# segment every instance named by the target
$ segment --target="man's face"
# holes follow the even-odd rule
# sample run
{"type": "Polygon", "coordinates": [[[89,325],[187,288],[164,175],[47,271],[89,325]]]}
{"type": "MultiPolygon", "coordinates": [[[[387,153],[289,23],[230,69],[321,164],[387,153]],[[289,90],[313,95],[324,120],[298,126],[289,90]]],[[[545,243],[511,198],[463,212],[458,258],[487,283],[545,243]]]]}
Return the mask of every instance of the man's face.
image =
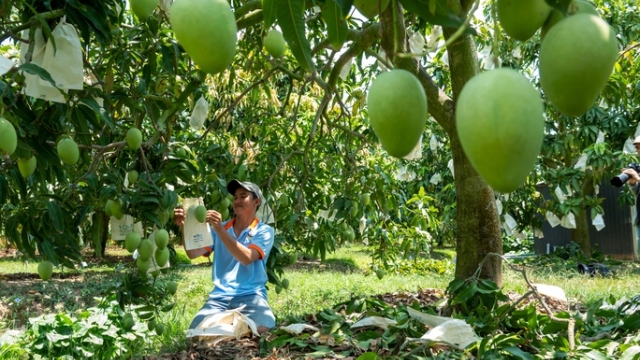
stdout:
{"type": "Polygon", "coordinates": [[[238,188],[234,194],[233,207],[234,213],[237,215],[255,215],[256,210],[261,200],[257,198],[253,199],[253,193],[248,191],[243,188],[238,188]]]}

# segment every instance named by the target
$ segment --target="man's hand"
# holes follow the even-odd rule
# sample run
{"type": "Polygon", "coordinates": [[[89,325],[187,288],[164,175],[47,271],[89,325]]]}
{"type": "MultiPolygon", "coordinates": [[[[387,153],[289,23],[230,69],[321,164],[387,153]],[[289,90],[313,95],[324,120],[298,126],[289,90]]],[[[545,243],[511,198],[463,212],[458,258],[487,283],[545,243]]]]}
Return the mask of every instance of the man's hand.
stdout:
{"type": "Polygon", "coordinates": [[[640,176],[635,170],[630,168],[625,168],[627,169],[622,169],[622,172],[629,175],[630,176],[629,183],[630,185],[634,185],[638,182],[640,182],[640,176]]]}
{"type": "Polygon", "coordinates": [[[213,229],[217,232],[224,231],[224,229],[222,225],[221,226],[222,221],[222,217],[220,213],[214,210],[207,210],[206,222],[211,225],[213,229]]]}
{"type": "Polygon", "coordinates": [[[178,208],[174,208],[174,220],[175,224],[179,226],[182,229],[184,225],[185,216],[185,212],[183,208],[181,207],[176,207],[178,208]]]}

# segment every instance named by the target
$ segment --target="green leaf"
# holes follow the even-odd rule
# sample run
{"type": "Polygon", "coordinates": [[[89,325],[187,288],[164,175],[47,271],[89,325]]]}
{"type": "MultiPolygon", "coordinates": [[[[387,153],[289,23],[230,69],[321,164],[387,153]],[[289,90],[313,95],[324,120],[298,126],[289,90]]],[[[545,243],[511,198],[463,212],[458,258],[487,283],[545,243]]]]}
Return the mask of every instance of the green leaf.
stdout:
{"type": "Polygon", "coordinates": [[[305,24],[304,20],[305,0],[278,0],[277,15],[279,25],[283,31],[283,35],[289,46],[293,54],[304,70],[314,72],[315,68],[311,55],[311,49],[310,44],[305,34],[305,24]]]}
{"type": "Polygon", "coordinates": [[[56,50],[57,52],[57,46],[56,48],[55,40],[53,36],[50,28],[47,22],[37,10],[28,2],[24,2],[24,5],[30,9],[35,15],[39,22],[45,39],[46,39],[51,42],[55,53],[56,50]]]}
{"type": "Polygon", "coordinates": [[[276,11],[278,3],[278,0],[262,0],[262,7],[265,33],[267,32],[276,20],[276,11]]]}
{"type": "Polygon", "coordinates": [[[346,15],[350,13],[354,2],[354,0],[335,0],[339,6],[342,12],[342,13],[346,15]]]}
{"type": "Polygon", "coordinates": [[[170,311],[175,307],[176,303],[172,303],[162,307],[161,310],[162,312],[166,312],[170,311]]]}
{"type": "Polygon", "coordinates": [[[57,87],[55,82],[47,70],[35,64],[31,63],[26,63],[18,67],[18,71],[23,71],[29,74],[38,76],[42,79],[50,83],[53,87],[57,87]]]}
{"type": "MultiPolygon", "coordinates": [[[[115,126],[112,120],[107,112],[99,105],[95,99],[89,96],[81,98],[79,102],[87,106],[92,110],[94,114],[99,114],[101,119],[108,125],[111,130],[114,130],[115,126]]],[[[85,110],[81,108],[83,111],[85,110]]]]}
{"type": "Polygon", "coordinates": [[[378,353],[373,352],[367,352],[362,354],[355,360],[378,360],[382,358],[377,354],[378,353]]]}
{"type": "Polygon", "coordinates": [[[332,0],[327,0],[322,8],[322,17],[326,22],[329,41],[334,50],[340,49],[345,41],[348,34],[348,26],[342,11],[336,1],[332,0]]]}
{"type": "Polygon", "coordinates": [[[631,360],[635,358],[637,354],[640,354],[640,346],[636,345],[635,345],[628,348],[621,354],[620,359],[621,360],[631,360]]]}
{"type": "Polygon", "coordinates": [[[52,221],[55,228],[58,232],[63,232],[64,230],[64,219],[61,208],[59,207],[57,203],[53,201],[49,201],[48,206],[48,211],[52,221]]]}
{"type": "MultiPolygon", "coordinates": [[[[464,24],[464,20],[456,15],[447,8],[446,0],[437,0],[435,5],[435,12],[431,11],[434,7],[430,2],[430,0],[400,0],[400,2],[406,10],[419,16],[429,23],[436,25],[440,25],[444,27],[459,28],[464,24]]],[[[475,30],[468,26],[465,33],[475,34],[475,30]]]]}
{"type": "Polygon", "coordinates": [[[533,358],[530,353],[525,352],[516,346],[511,346],[503,348],[503,351],[507,352],[512,355],[517,359],[521,359],[526,360],[533,359],[533,358]]]}
{"type": "Polygon", "coordinates": [[[451,304],[454,305],[459,303],[461,304],[465,303],[472,297],[477,294],[477,287],[476,283],[470,283],[458,294],[453,296],[451,304]]]}

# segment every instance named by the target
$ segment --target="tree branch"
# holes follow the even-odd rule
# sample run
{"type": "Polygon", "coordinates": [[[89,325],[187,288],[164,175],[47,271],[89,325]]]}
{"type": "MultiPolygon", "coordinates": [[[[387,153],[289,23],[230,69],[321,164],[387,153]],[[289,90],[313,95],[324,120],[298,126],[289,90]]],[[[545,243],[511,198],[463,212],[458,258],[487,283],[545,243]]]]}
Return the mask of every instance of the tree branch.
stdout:
{"type": "Polygon", "coordinates": [[[274,67],[269,70],[263,77],[245,89],[227,108],[215,118],[210,126],[204,131],[202,135],[197,141],[198,142],[202,140],[222,118],[224,116],[230,111],[237,106],[237,105],[242,99],[245,96],[253,89],[259,85],[265,82],[279,67],[274,67]]]}
{"type": "MultiPolygon", "coordinates": [[[[499,257],[514,271],[521,273],[527,285],[531,290],[516,301],[516,304],[520,302],[523,298],[527,297],[531,294],[534,294],[552,321],[566,323],[568,324],[568,338],[570,350],[575,349],[575,320],[573,317],[569,318],[559,318],[555,316],[547,304],[537,290],[537,289],[529,280],[527,276],[525,268],[520,269],[515,266],[506,258],[503,255],[495,253],[487,253],[483,260],[479,264],[474,277],[479,278],[484,263],[491,257],[499,257]]],[[[509,310],[512,310],[512,306],[509,310]]]]}
{"type": "Polygon", "coordinates": [[[16,34],[23,30],[29,29],[29,28],[37,26],[40,22],[39,17],[43,19],[51,19],[61,17],[64,15],[64,9],[57,9],[50,11],[46,12],[32,16],[27,22],[18,26],[9,29],[4,33],[0,37],[0,43],[2,43],[14,34],[16,34]]]}
{"type": "MultiPolygon", "coordinates": [[[[405,58],[398,56],[393,56],[394,33],[385,29],[393,29],[394,20],[392,6],[389,6],[384,12],[380,14],[380,21],[384,30],[382,33],[382,44],[383,48],[395,66],[398,68],[406,70],[412,73],[417,77],[424,89],[428,100],[428,109],[429,113],[447,133],[450,136],[455,133],[454,104],[452,99],[442,90],[438,87],[424,68],[419,65],[418,59],[414,58],[405,58]]],[[[404,47],[404,39],[406,36],[403,16],[398,16],[396,20],[400,22],[398,28],[400,34],[395,35],[402,39],[401,43],[404,47]]],[[[402,10],[397,12],[402,15],[402,10]]],[[[401,9],[400,5],[397,6],[401,9]]]]}

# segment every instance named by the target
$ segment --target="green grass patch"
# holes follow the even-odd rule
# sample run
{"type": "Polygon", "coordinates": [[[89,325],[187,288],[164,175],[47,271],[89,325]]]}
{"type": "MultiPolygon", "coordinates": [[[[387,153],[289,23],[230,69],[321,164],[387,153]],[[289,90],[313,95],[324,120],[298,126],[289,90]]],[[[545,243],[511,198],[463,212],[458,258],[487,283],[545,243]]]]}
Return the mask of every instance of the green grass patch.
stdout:
{"type": "MultiPolygon", "coordinates": [[[[430,258],[402,261],[379,280],[371,270],[372,260],[368,248],[360,245],[342,248],[328,255],[325,261],[301,254],[297,263],[285,270],[284,277],[290,281],[289,289],[276,294],[274,285],[268,285],[268,297],[278,321],[315,313],[354,298],[394,292],[414,292],[427,288],[445,289],[453,278],[454,265],[449,261],[456,255],[450,250],[435,250],[430,258]]],[[[50,282],[42,282],[36,275],[36,263],[10,258],[0,259],[0,274],[4,277],[0,283],[0,305],[4,315],[0,320],[0,330],[25,327],[28,318],[48,313],[66,312],[71,313],[97,305],[102,294],[122,278],[113,272],[132,266],[132,257],[125,250],[109,248],[105,258],[115,262],[94,261],[85,268],[67,270],[62,278],[54,276],[50,282]]],[[[205,301],[212,288],[210,259],[202,257],[191,261],[180,261],[169,273],[157,279],[161,282],[172,280],[178,283],[178,291],[175,298],[177,305],[173,310],[159,315],[158,321],[165,324],[165,332],[160,336],[152,336],[140,351],[146,354],[160,354],[180,351],[188,346],[184,334],[193,317],[205,301]]],[[[527,272],[530,282],[560,286],[571,302],[586,304],[612,295],[618,299],[635,296],[640,285],[640,265],[633,263],[623,263],[614,267],[617,275],[606,278],[581,275],[570,265],[560,263],[556,266],[527,266],[527,272]]],[[[505,266],[503,273],[503,292],[514,291],[522,295],[526,290],[526,284],[521,275],[505,266]]],[[[186,254],[182,248],[176,248],[179,259],[186,259],[186,254]]]]}

